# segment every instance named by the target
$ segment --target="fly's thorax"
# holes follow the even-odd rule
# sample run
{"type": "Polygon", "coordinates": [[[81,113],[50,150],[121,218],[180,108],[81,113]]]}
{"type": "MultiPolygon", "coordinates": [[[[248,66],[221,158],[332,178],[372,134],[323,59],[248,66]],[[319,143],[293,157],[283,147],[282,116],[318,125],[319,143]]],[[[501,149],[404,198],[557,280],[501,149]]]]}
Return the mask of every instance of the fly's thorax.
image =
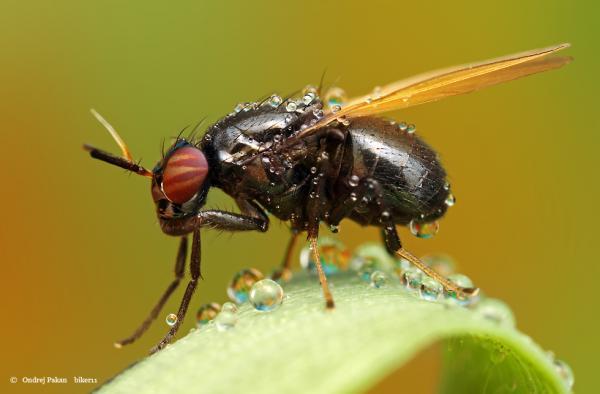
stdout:
{"type": "Polygon", "coordinates": [[[221,188],[230,195],[274,195],[285,192],[295,181],[299,156],[295,153],[295,149],[282,148],[289,137],[316,122],[322,114],[322,103],[316,94],[309,100],[305,98],[284,100],[275,95],[260,103],[252,103],[236,106],[234,111],[210,127],[201,143],[202,149],[206,152],[213,175],[213,184],[221,188]]]}

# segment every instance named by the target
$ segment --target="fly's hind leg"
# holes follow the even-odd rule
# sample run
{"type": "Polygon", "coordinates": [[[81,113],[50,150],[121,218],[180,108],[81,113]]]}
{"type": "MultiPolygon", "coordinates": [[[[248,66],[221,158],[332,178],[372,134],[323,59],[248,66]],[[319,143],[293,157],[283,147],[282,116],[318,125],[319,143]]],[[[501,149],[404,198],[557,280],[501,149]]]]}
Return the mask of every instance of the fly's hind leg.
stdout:
{"type": "Polygon", "coordinates": [[[424,273],[441,284],[446,292],[455,294],[459,298],[463,299],[476,296],[479,292],[479,288],[467,288],[461,287],[454,283],[425,264],[410,252],[403,248],[399,237],[391,217],[389,217],[389,220],[382,222],[383,228],[382,232],[386,248],[392,256],[398,256],[407,260],[424,273]]]}
{"type": "Polygon", "coordinates": [[[336,223],[351,212],[355,207],[359,205],[362,199],[366,199],[368,204],[373,200],[379,207],[379,213],[378,223],[382,228],[382,233],[387,251],[394,257],[399,256],[407,260],[427,275],[440,283],[444,288],[446,292],[454,293],[460,298],[466,298],[474,296],[478,294],[479,288],[464,288],[457,285],[446,278],[425,264],[411,253],[402,247],[402,244],[395,227],[394,220],[390,211],[386,207],[382,197],[382,188],[378,181],[370,177],[367,177],[362,180],[354,195],[352,195],[340,204],[331,216],[333,223],[336,223]]]}

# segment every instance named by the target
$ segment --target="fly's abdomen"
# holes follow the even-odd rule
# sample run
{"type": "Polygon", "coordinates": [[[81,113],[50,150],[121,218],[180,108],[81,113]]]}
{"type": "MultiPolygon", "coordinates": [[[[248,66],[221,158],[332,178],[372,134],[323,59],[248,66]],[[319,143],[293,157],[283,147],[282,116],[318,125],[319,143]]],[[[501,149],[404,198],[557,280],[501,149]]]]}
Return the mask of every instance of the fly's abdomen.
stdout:
{"type": "MultiPolygon", "coordinates": [[[[446,209],[445,201],[449,193],[446,181],[446,174],[436,154],[425,142],[415,135],[400,129],[395,123],[379,118],[366,117],[353,120],[348,129],[349,135],[340,179],[350,179],[353,175],[362,180],[371,178],[380,185],[380,201],[385,208],[389,210],[397,224],[406,224],[413,219],[428,221],[442,216],[446,209]]],[[[361,209],[356,209],[350,217],[364,224],[376,224],[375,220],[382,209],[375,206],[374,196],[370,195],[361,209]]]]}

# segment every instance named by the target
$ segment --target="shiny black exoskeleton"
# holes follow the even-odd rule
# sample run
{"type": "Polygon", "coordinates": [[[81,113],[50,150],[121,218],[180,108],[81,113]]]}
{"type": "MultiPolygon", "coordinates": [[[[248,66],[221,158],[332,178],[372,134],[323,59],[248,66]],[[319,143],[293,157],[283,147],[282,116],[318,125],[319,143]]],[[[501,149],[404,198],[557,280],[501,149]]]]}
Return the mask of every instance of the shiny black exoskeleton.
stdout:
{"type": "Polygon", "coordinates": [[[300,101],[290,106],[284,102],[274,107],[270,102],[246,105],[243,109],[228,116],[209,128],[199,146],[208,158],[210,173],[208,180],[212,186],[219,187],[238,201],[255,202],[281,220],[289,220],[293,230],[317,231],[312,227],[321,221],[336,227],[342,219],[348,218],[361,224],[384,227],[395,224],[406,225],[412,220],[423,222],[435,220],[445,213],[447,206],[445,202],[449,194],[446,174],[434,151],[413,133],[406,132],[394,122],[375,117],[356,118],[346,124],[339,123],[328,127],[298,144],[286,146],[287,139],[322,116],[321,101],[316,97],[307,105],[300,101]]]}

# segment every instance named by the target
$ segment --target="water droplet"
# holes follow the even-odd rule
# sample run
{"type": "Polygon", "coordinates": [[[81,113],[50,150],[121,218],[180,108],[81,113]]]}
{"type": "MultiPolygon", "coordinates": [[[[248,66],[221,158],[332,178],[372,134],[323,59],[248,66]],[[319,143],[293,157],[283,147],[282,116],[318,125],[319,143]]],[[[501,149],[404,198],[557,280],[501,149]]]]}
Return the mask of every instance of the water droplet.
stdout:
{"type": "Polygon", "coordinates": [[[409,124],[407,127],[406,131],[407,133],[412,134],[416,132],[416,126],[413,124],[409,124]]]}
{"type": "Polygon", "coordinates": [[[574,374],[570,366],[565,362],[556,358],[553,362],[556,371],[561,377],[566,387],[570,390],[572,390],[575,381],[574,374]]]}
{"type": "MultiPolygon", "coordinates": [[[[333,233],[338,233],[339,231],[339,226],[337,225],[331,224],[330,227],[330,231],[333,233]]],[[[330,216],[329,215],[329,213],[326,213],[326,217],[330,216]]]]}
{"type": "MultiPolygon", "coordinates": [[[[350,254],[348,250],[344,244],[336,238],[324,237],[320,237],[317,242],[318,249],[323,269],[326,275],[334,274],[334,273],[347,270],[350,254]]],[[[300,253],[300,263],[302,268],[312,273],[316,273],[316,268],[314,263],[312,250],[310,248],[310,244],[306,244],[302,249],[300,253]]]]}
{"type": "MultiPolygon", "coordinates": [[[[451,291],[452,292],[446,292],[445,296],[447,300],[451,303],[457,304],[463,306],[468,306],[477,303],[479,300],[479,296],[472,297],[466,298],[459,298],[456,293],[451,291]]],[[[460,287],[466,288],[470,288],[474,287],[472,280],[467,276],[463,274],[456,273],[449,276],[446,278],[455,284],[460,287]]]]}
{"type": "Polygon", "coordinates": [[[406,131],[408,127],[407,123],[405,122],[400,122],[398,125],[399,130],[402,131],[406,131]]]}
{"type": "Polygon", "coordinates": [[[380,215],[380,218],[382,222],[386,222],[390,219],[391,215],[390,215],[389,211],[382,211],[380,215]]]}
{"type": "Polygon", "coordinates": [[[442,276],[447,277],[455,273],[455,269],[456,265],[454,261],[450,256],[443,254],[429,254],[421,257],[421,261],[437,272],[442,276]]]}
{"type": "Polygon", "coordinates": [[[345,117],[340,117],[338,120],[342,125],[347,127],[348,126],[351,124],[350,120],[348,119],[344,116],[345,117]]]}
{"type": "Polygon", "coordinates": [[[252,286],[249,296],[250,301],[256,310],[268,312],[273,310],[279,307],[283,301],[284,293],[282,287],[276,282],[270,279],[264,279],[257,282],[252,286]]]}
{"type": "Polygon", "coordinates": [[[323,110],[319,109],[315,109],[313,112],[313,114],[317,119],[321,119],[323,116],[324,115],[323,110]]]}
{"type": "Polygon", "coordinates": [[[289,101],[286,105],[286,109],[288,112],[292,112],[296,111],[297,107],[297,106],[296,102],[292,101],[289,101]]]}
{"type": "Polygon", "coordinates": [[[449,277],[447,278],[460,287],[469,288],[473,287],[473,283],[471,279],[467,276],[463,274],[458,273],[447,276],[449,277]]]}
{"type": "Polygon", "coordinates": [[[264,278],[263,274],[259,271],[253,268],[245,269],[235,274],[227,289],[227,293],[230,299],[238,304],[240,304],[248,300],[248,295],[251,288],[255,283],[264,278]]]}
{"type": "Polygon", "coordinates": [[[412,264],[407,260],[403,258],[399,257],[401,258],[395,258],[394,261],[394,271],[399,278],[402,278],[403,273],[408,270],[412,268],[413,268],[412,264]]]}
{"type": "Polygon", "coordinates": [[[247,105],[244,103],[238,103],[234,108],[234,112],[237,113],[241,112],[245,107],[247,105]]]}
{"type": "Polygon", "coordinates": [[[245,165],[243,165],[242,168],[242,170],[245,170],[243,171],[247,170],[247,166],[245,165]]]}
{"type": "Polygon", "coordinates": [[[420,223],[412,220],[409,225],[411,233],[417,237],[425,239],[431,238],[437,234],[439,230],[439,222],[435,221],[427,223],[420,223]]]}
{"type": "Polygon", "coordinates": [[[317,168],[313,166],[313,167],[310,168],[310,170],[311,174],[315,174],[317,172],[317,168]]]}
{"type": "Polygon", "coordinates": [[[411,268],[403,272],[401,279],[402,282],[405,287],[410,290],[419,290],[424,276],[422,272],[416,268],[411,268]]]}
{"type": "Polygon", "coordinates": [[[210,141],[212,140],[212,136],[210,134],[206,134],[204,137],[204,138],[206,141],[210,141]]]}
{"type": "Polygon", "coordinates": [[[357,201],[357,197],[356,193],[352,192],[351,194],[350,192],[350,197],[351,201],[355,202],[357,201]]]}
{"type": "Polygon", "coordinates": [[[313,92],[308,92],[303,96],[302,100],[303,104],[308,105],[310,105],[316,97],[316,94],[313,92]]]}
{"type": "Polygon", "coordinates": [[[384,271],[374,270],[370,276],[370,283],[372,287],[377,288],[384,287],[387,282],[387,275],[384,271]]]}
{"type": "Polygon", "coordinates": [[[347,99],[346,93],[344,90],[338,87],[334,87],[329,89],[325,96],[325,101],[330,108],[336,105],[341,107],[347,99]]]}
{"type": "Polygon", "coordinates": [[[341,106],[336,104],[331,107],[331,111],[332,113],[336,113],[340,111],[341,110],[341,106]]]}
{"type": "Polygon", "coordinates": [[[237,313],[238,311],[238,307],[235,303],[229,302],[225,302],[221,308],[221,311],[229,312],[233,313],[237,313]]]}
{"type": "Polygon", "coordinates": [[[177,323],[178,319],[178,317],[176,314],[172,313],[171,313],[167,315],[165,320],[167,325],[172,327],[173,326],[177,323]]]}
{"type": "Polygon", "coordinates": [[[497,299],[487,298],[480,301],[474,310],[483,317],[503,326],[510,327],[515,327],[515,320],[513,312],[507,304],[497,299]]]}
{"type": "Polygon", "coordinates": [[[217,316],[221,309],[221,306],[217,303],[209,303],[201,306],[198,310],[196,316],[196,323],[199,328],[202,326],[207,324],[217,316]]]}
{"type": "Polygon", "coordinates": [[[268,102],[270,106],[276,108],[280,106],[282,102],[282,98],[280,96],[276,95],[272,95],[269,100],[268,102]]]}
{"type": "Polygon", "coordinates": [[[395,263],[394,259],[390,256],[385,247],[378,243],[365,243],[356,248],[353,254],[349,265],[352,270],[358,273],[358,276],[363,280],[367,282],[371,281],[371,275],[376,271],[393,272],[395,263]]]}
{"type": "Polygon", "coordinates": [[[446,182],[443,187],[444,189],[444,190],[448,191],[450,188],[450,184],[447,182],[446,182]]]}
{"type": "Polygon", "coordinates": [[[359,183],[360,179],[357,175],[353,175],[349,178],[348,183],[348,185],[351,187],[356,187],[359,183]]]}
{"type": "Polygon", "coordinates": [[[422,280],[421,284],[419,288],[419,293],[421,298],[428,301],[437,301],[443,293],[443,287],[440,283],[433,279],[429,277],[425,276],[422,280]]]}
{"type": "MultiPolygon", "coordinates": [[[[329,154],[325,151],[321,153],[320,158],[323,160],[327,160],[329,158],[329,154]]],[[[323,173],[320,173],[319,176],[323,176],[323,173]]]]}
{"type": "Polygon", "coordinates": [[[273,136],[273,140],[275,143],[279,143],[281,142],[283,137],[282,136],[281,134],[277,134],[273,136]]]}
{"type": "Polygon", "coordinates": [[[232,328],[237,324],[238,318],[237,314],[230,312],[226,311],[222,311],[215,317],[214,321],[216,328],[220,331],[226,331],[232,328]]]}
{"type": "Polygon", "coordinates": [[[369,104],[372,103],[373,100],[372,97],[368,96],[370,97],[368,97],[365,99],[365,103],[369,104]]]}
{"type": "Polygon", "coordinates": [[[445,200],[445,205],[449,207],[455,206],[456,200],[455,196],[451,193],[449,193],[445,200]]]}

